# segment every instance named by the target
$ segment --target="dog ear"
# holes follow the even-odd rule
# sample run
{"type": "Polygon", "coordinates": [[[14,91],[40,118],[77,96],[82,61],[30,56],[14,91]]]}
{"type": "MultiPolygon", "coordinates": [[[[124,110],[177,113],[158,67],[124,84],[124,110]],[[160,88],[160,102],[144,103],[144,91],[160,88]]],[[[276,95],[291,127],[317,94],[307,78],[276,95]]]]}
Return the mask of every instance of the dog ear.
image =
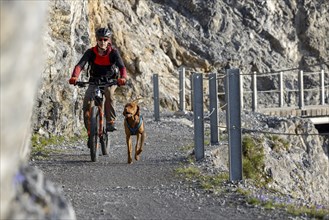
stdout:
{"type": "Polygon", "coordinates": [[[126,116],[126,108],[125,106],[123,113],[124,116],[126,116]]]}
{"type": "Polygon", "coordinates": [[[140,109],[138,105],[137,104],[137,108],[136,115],[138,115],[139,117],[140,113],[140,109]]]}

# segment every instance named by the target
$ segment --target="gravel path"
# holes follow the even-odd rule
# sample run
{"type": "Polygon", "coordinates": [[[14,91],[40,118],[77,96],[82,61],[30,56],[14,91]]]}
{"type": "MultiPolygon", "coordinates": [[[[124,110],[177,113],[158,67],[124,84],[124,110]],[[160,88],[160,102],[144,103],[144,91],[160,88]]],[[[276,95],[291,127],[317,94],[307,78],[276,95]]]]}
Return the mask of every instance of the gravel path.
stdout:
{"type": "Polygon", "coordinates": [[[75,210],[78,219],[285,219],[294,218],[282,210],[267,210],[263,208],[248,205],[243,197],[237,193],[227,192],[219,196],[194,187],[191,183],[185,181],[177,176],[174,170],[186,162],[187,152],[181,149],[193,143],[193,125],[190,117],[175,117],[171,114],[161,114],[161,122],[155,122],[152,113],[143,108],[142,112],[145,121],[147,135],[143,153],[140,161],[134,161],[132,165],[127,165],[127,154],[123,124],[123,117],[119,108],[118,130],[111,134],[111,147],[110,156],[100,156],[98,162],[91,162],[88,149],[85,141],[73,145],[59,146],[63,151],[52,154],[49,159],[31,163],[42,170],[48,178],[62,187],[66,197],[70,200],[75,210]]]}

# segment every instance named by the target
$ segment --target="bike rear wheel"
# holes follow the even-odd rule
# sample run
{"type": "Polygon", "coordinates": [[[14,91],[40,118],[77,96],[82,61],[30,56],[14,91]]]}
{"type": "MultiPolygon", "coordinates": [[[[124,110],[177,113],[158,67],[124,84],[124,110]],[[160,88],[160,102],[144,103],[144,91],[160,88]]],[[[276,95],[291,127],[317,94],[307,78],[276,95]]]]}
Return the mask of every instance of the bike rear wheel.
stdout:
{"type": "Polygon", "coordinates": [[[91,159],[94,163],[95,162],[98,160],[99,152],[99,120],[100,122],[99,110],[97,106],[93,106],[91,110],[90,127],[90,153],[91,159]]]}

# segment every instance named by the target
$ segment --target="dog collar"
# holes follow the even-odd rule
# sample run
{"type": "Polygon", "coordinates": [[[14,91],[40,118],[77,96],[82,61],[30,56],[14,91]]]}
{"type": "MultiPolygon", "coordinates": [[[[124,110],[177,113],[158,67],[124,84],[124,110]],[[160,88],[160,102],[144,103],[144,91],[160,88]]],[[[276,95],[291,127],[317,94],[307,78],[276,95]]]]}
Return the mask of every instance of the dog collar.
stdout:
{"type": "Polygon", "coordinates": [[[131,135],[136,135],[138,130],[141,126],[143,121],[143,117],[141,115],[140,117],[139,124],[135,127],[134,128],[130,127],[130,126],[127,119],[126,118],[127,125],[131,133],[131,135]]]}

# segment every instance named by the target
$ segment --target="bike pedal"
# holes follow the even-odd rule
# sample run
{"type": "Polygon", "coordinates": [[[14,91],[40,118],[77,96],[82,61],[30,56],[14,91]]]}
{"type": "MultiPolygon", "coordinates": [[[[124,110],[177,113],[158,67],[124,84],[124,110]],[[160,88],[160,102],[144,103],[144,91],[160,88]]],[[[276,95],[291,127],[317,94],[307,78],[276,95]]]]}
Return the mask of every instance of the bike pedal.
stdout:
{"type": "Polygon", "coordinates": [[[115,124],[108,124],[106,128],[107,133],[108,132],[112,132],[118,129],[113,125],[115,124]]]}

